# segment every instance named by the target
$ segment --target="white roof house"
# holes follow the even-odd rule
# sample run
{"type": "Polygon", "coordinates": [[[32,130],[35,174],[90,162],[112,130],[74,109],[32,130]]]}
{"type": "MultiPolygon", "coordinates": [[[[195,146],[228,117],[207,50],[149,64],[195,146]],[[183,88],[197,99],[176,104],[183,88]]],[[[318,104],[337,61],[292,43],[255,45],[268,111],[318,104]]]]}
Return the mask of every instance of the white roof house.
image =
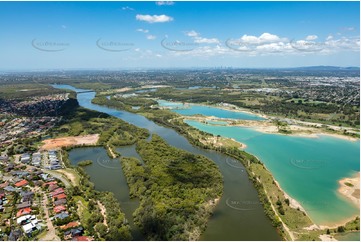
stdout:
{"type": "Polygon", "coordinates": [[[17,218],[17,224],[21,224],[23,221],[28,220],[32,220],[32,221],[37,223],[37,220],[35,215],[23,215],[25,216],[20,216],[22,217],[17,218]]]}

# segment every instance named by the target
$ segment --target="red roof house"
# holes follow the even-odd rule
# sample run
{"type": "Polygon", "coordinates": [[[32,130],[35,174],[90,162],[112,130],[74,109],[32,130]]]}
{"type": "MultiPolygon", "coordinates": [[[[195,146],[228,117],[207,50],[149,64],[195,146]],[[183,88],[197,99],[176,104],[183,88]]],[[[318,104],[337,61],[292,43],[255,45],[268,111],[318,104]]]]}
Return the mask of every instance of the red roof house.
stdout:
{"type": "Polygon", "coordinates": [[[64,193],[64,189],[62,188],[58,188],[52,192],[51,193],[51,194],[53,197],[60,194],[64,193]]]}
{"type": "Polygon", "coordinates": [[[53,207],[55,208],[53,209],[55,213],[59,213],[63,211],[66,211],[66,207],[62,205],[58,205],[60,206],[53,207]]]}
{"type": "Polygon", "coordinates": [[[55,196],[53,196],[54,201],[55,200],[65,199],[67,196],[63,193],[55,196]]]}
{"type": "Polygon", "coordinates": [[[78,222],[69,222],[68,224],[60,226],[60,229],[64,230],[68,230],[67,229],[79,226],[81,224],[78,222]]]}
{"type": "Polygon", "coordinates": [[[21,187],[26,185],[29,183],[25,180],[21,180],[23,181],[20,181],[16,183],[15,184],[16,187],[21,187]]]}
{"type": "Polygon", "coordinates": [[[26,207],[28,208],[21,209],[17,212],[16,217],[20,217],[21,216],[30,214],[32,210],[30,207],[26,207]]]}

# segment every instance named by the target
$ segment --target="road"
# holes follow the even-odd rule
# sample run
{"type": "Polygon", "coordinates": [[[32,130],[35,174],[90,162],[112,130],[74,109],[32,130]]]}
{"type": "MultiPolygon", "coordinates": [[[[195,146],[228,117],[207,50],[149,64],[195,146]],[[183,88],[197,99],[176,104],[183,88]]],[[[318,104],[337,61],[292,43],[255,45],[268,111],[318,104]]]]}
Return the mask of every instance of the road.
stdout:
{"type": "Polygon", "coordinates": [[[55,171],[48,170],[46,169],[42,169],[43,172],[51,175],[56,178],[60,180],[64,183],[65,187],[67,188],[71,187],[71,183],[69,181],[66,177],[63,176],[65,175],[60,174],[55,171]]]}
{"type": "Polygon", "coordinates": [[[41,241],[60,241],[60,239],[56,234],[56,232],[52,222],[50,219],[49,215],[48,206],[48,199],[45,192],[41,191],[43,198],[42,204],[45,215],[46,222],[48,230],[45,236],[41,238],[38,239],[41,241]]]}

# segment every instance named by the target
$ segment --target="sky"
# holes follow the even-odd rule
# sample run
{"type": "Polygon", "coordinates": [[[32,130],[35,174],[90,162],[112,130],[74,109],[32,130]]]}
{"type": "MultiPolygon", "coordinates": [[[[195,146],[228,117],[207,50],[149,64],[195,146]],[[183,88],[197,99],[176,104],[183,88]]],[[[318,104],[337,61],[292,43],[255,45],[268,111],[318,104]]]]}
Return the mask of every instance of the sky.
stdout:
{"type": "Polygon", "coordinates": [[[201,68],[205,67],[264,68],[291,67],[326,65],[339,66],[360,66],[360,2],[175,2],[0,2],[0,70],[91,69],[173,68],[201,68]]]}

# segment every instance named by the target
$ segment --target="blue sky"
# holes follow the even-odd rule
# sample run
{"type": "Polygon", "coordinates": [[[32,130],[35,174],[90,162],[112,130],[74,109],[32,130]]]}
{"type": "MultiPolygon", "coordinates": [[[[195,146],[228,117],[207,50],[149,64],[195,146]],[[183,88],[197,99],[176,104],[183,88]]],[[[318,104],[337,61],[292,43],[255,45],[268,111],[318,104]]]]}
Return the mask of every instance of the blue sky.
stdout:
{"type": "Polygon", "coordinates": [[[0,2],[0,69],[72,69],[83,68],[87,69],[200,67],[289,67],[319,65],[359,66],[360,12],[359,2],[0,2]]]}

